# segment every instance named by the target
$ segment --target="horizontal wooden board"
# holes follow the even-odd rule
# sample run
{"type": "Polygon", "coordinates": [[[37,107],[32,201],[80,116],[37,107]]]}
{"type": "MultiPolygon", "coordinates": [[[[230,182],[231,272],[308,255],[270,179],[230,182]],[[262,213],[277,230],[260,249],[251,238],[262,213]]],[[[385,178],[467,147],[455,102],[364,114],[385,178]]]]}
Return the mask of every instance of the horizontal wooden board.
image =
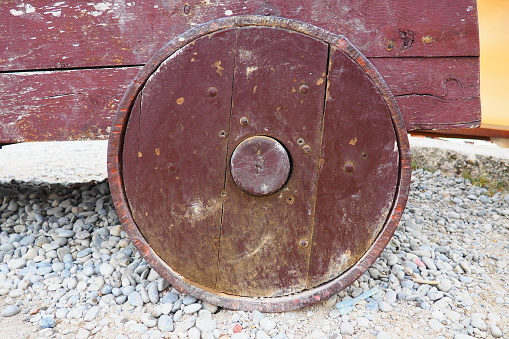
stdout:
{"type": "MultiPolygon", "coordinates": [[[[62,71],[0,73],[0,143],[51,140],[102,139],[107,138],[108,130],[117,105],[127,86],[142,67],[121,67],[115,68],[62,71]]],[[[444,129],[456,127],[477,127],[480,119],[479,76],[477,72],[479,59],[475,57],[455,58],[371,58],[372,62],[382,75],[396,97],[409,130],[418,129],[444,129]]]]}
{"type": "Polygon", "coordinates": [[[229,15],[274,15],[306,22],[338,34],[344,35],[368,57],[463,56],[477,56],[479,52],[476,0],[440,0],[420,2],[403,0],[337,1],[315,1],[308,3],[296,0],[261,0],[245,1],[241,0],[223,1],[218,0],[132,1],[85,2],[76,0],[58,2],[46,0],[26,3],[16,0],[5,0],[0,2],[0,44],[2,51],[0,58],[0,71],[80,68],[143,64],[168,41],[196,25],[229,15]]]}
{"type": "Polygon", "coordinates": [[[473,57],[464,57],[462,58],[400,58],[396,59],[390,58],[375,58],[371,60],[390,88],[398,103],[403,115],[408,130],[419,129],[444,129],[461,127],[465,128],[479,126],[481,113],[479,83],[479,58],[473,57]]]}
{"type": "Polygon", "coordinates": [[[0,144],[33,141],[97,139],[107,139],[112,118],[127,87],[141,67],[127,67],[125,68],[115,68],[63,71],[31,72],[10,73],[0,74],[0,144]]]}

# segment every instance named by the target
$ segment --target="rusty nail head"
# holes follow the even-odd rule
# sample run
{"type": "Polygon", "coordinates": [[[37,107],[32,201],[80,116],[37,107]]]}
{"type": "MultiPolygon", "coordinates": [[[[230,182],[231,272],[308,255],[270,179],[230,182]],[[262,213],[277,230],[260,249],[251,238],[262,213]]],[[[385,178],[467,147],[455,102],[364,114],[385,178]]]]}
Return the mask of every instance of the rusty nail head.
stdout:
{"type": "Polygon", "coordinates": [[[304,145],[305,144],[305,140],[302,138],[298,138],[297,140],[297,144],[300,146],[304,145]]]}
{"type": "Polygon", "coordinates": [[[310,153],[311,149],[312,148],[308,145],[304,145],[303,147],[302,145],[302,148],[304,152],[304,153],[308,154],[306,153],[310,153]]]}
{"type": "Polygon", "coordinates": [[[308,246],[309,244],[310,243],[306,240],[300,240],[299,245],[304,248],[308,246]]]}
{"type": "Polygon", "coordinates": [[[226,138],[228,133],[226,131],[222,130],[219,132],[219,137],[222,138],[226,138]]]}
{"type": "Polygon", "coordinates": [[[213,87],[208,88],[207,92],[210,97],[215,97],[217,95],[218,91],[216,87],[212,86],[213,87]]]}
{"type": "Polygon", "coordinates": [[[188,15],[189,14],[191,10],[191,6],[189,4],[185,4],[183,10],[184,14],[188,15]]]}
{"type": "Polygon", "coordinates": [[[168,171],[171,173],[175,173],[176,171],[176,167],[173,163],[169,163],[168,166],[168,171]]]}
{"type": "Polygon", "coordinates": [[[347,164],[346,162],[344,169],[345,167],[345,171],[349,173],[353,172],[354,168],[353,164],[349,162],[347,164]]]}
{"type": "Polygon", "coordinates": [[[307,94],[309,91],[309,86],[306,84],[304,83],[300,85],[300,92],[303,94],[307,94]]]}
{"type": "Polygon", "coordinates": [[[240,124],[243,125],[247,125],[249,123],[249,119],[247,117],[244,117],[240,118],[240,124]]]}

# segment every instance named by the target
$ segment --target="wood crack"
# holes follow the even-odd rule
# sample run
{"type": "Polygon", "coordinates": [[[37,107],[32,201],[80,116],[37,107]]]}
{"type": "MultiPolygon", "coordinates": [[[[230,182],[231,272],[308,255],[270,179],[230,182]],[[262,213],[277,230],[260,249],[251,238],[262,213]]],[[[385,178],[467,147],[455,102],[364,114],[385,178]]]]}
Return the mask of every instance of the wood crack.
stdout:
{"type": "Polygon", "coordinates": [[[426,93],[404,93],[406,94],[402,94],[394,95],[395,98],[402,98],[415,96],[420,97],[431,97],[444,102],[451,102],[461,100],[468,100],[480,98],[478,96],[468,97],[447,98],[442,96],[426,93]]]}

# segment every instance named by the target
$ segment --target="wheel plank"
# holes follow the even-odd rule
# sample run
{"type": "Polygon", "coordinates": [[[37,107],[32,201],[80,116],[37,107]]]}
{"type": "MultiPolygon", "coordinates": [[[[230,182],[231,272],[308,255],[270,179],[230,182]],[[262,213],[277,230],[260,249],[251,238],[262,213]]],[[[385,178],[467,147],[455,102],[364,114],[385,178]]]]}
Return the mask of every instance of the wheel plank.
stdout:
{"type": "Polygon", "coordinates": [[[312,219],[316,189],[316,173],[319,153],[327,68],[328,46],[318,40],[285,30],[272,28],[240,28],[234,78],[230,139],[228,151],[229,156],[240,142],[254,135],[263,135],[275,138],[286,148],[291,158],[291,172],[289,180],[281,190],[269,196],[261,197],[250,195],[239,189],[228,173],[226,184],[226,194],[220,251],[220,272],[217,289],[238,295],[249,296],[279,296],[301,291],[306,285],[306,275],[312,219]],[[241,118],[247,118],[248,124],[241,124],[241,118]]]}
{"type": "Polygon", "coordinates": [[[228,129],[231,99],[235,37],[235,30],[225,30],[196,40],[168,58],[150,77],[141,92],[139,116],[134,109],[128,123],[135,122],[132,127],[128,125],[125,138],[125,144],[137,143],[137,147],[124,148],[123,157],[123,174],[125,178],[126,193],[134,220],[140,227],[141,232],[155,252],[173,269],[185,278],[211,288],[215,287],[218,265],[218,251],[223,205],[222,193],[225,181],[227,140],[220,133],[228,129]]]}
{"type": "Polygon", "coordinates": [[[309,267],[308,287],[315,286],[335,278],[359,261],[372,245],[385,223],[392,207],[398,181],[399,163],[398,146],[392,120],[386,104],[378,90],[360,67],[341,51],[332,48],[330,60],[329,83],[327,94],[322,149],[312,243],[312,252],[309,267]]]}

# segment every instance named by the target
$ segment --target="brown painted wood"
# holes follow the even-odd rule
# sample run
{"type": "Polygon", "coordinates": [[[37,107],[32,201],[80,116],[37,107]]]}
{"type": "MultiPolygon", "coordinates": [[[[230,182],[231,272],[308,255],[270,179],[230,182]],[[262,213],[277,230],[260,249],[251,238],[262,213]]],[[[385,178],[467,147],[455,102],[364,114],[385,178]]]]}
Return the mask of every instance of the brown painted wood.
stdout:
{"type": "Polygon", "coordinates": [[[150,77],[139,95],[141,105],[139,110],[133,108],[125,138],[126,146],[123,153],[123,173],[126,184],[125,188],[133,218],[140,227],[142,233],[158,256],[185,278],[212,288],[215,286],[218,266],[218,253],[223,203],[223,192],[227,159],[226,154],[227,140],[223,131],[228,131],[231,98],[235,39],[235,31],[223,31],[195,41],[164,62],[150,77]]]}
{"type": "Polygon", "coordinates": [[[478,65],[479,45],[477,30],[477,12],[475,0],[439,0],[417,5],[408,0],[358,1],[346,4],[323,0],[310,5],[294,0],[216,1],[204,2],[197,0],[154,3],[149,1],[88,3],[78,1],[52,2],[45,0],[32,4],[9,0],[0,3],[0,44],[3,48],[0,60],[0,121],[5,127],[0,130],[0,143],[46,140],[105,139],[114,108],[136,71],[122,66],[142,66],[165,43],[199,24],[230,15],[254,14],[285,17],[313,24],[337,34],[343,34],[377,65],[393,91],[403,93],[397,98],[409,129],[429,129],[470,128],[478,126],[480,121],[480,103],[477,94],[452,99],[436,96],[436,84],[441,89],[442,84],[429,77],[430,72],[442,78],[449,75],[447,56],[455,60],[454,76],[459,85],[479,85],[478,65]],[[108,72],[114,73],[105,77],[104,72],[93,68],[121,67],[108,72]],[[429,63],[416,61],[414,57],[430,57],[429,63]],[[414,92],[407,92],[408,83],[415,84],[414,92]],[[49,71],[43,74],[28,72],[34,70],[49,71]],[[74,69],[72,76],[67,73],[69,69],[74,69]],[[459,65],[464,62],[465,70],[459,65]]]}
{"type": "Polygon", "coordinates": [[[403,113],[408,130],[419,129],[442,129],[462,127],[473,127],[479,125],[481,112],[480,97],[479,58],[463,57],[465,58],[443,58],[439,60],[428,58],[401,58],[397,59],[387,58],[375,58],[370,60],[387,82],[403,113]]]}
{"type": "MultiPolygon", "coordinates": [[[[0,83],[2,87],[2,106],[0,110],[3,127],[0,131],[0,140],[5,143],[46,140],[60,140],[92,138],[98,139],[107,137],[107,131],[111,124],[111,118],[122,95],[123,90],[140,68],[124,68],[18,73],[0,74],[0,83]],[[62,128],[64,121],[68,128],[62,128]],[[72,115],[68,112],[72,107],[72,115]]],[[[480,113],[478,62],[478,58],[406,59],[375,59],[370,59],[377,68],[391,88],[404,115],[408,130],[419,129],[432,129],[462,126],[473,127],[478,125],[480,113]],[[447,83],[459,85],[454,91],[448,92],[447,83]],[[401,74],[400,68],[395,66],[395,62],[408,71],[401,74]],[[429,72],[417,72],[422,68],[427,68],[429,72]]]]}
{"type": "Polygon", "coordinates": [[[83,70],[7,73],[0,75],[0,143],[12,143],[28,141],[67,140],[94,139],[107,139],[111,127],[112,119],[121,98],[131,80],[139,71],[140,67],[112,68],[83,70]]]}
{"type": "Polygon", "coordinates": [[[251,136],[262,135],[273,137],[285,146],[290,154],[292,165],[290,178],[281,191],[266,197],[253,197],[238,189],[231,176],[227,174],[226,187],[227,197],[225,201],[220,252],[220,274],[216,288],[235,295],[252,296],[272,296],[285,295],[305,289],[309,246],[301,246],[301,241],[309,241],[311,234],[312,216],[308,212],[313,210],[316,191],[316,172],[320,146],[320,140],[325,90],[328,49],[326,44],[315,39],[285,30],[269,28],[240,28],[239,32],[233,92],[229,155],[237,144],[251,136]],[[244,116],[250,122],[244,126],[240,122],[244,116]],[[305,154],[304,146],[310,147],[310,152],[305,154]],[[300,91],[307,85],[307,92],[300,91]]]}
{"type": "Polygon", "coordinates": [[[343,52],[333,49],[330,58],[329,83],[325,114],[322,148],[312,243],[312,253],[309,265],[308,287],[313,287],[337,277],[356,263],[368,250],[383,227],[391,209],[396,192],[400,167],[398,146],[389,111],[385,102],[374,85],[362,69],[343,52]]]}
{"type": "Polygon", "coordinates": [[[0,71],[128,65],[141,65],[168,41],[196,25],[230,15],[273,15],[303,21],[347,37],[368,57],[463,56],[479,56],[479,47],[477,29],[477,14],[475,0],[437,0],[418,3],[406,0],[381,0],[341,2],[337,1],[317,1],[310,4],[295,0],[214,1],[182,0],[167,2],[138,1],[134,2],[122,1],[96,3],[73,0],[62,2],[43,0],[28,4],[13,0],[0,2],[0,46],[4,46],[0,64],[0,71]]]}
{"type": "MultiPolygon", "coordinates": [[[[390,239],[402,214],[408,193],[411,171],[408,141],[402,117],[387,86],[368,60],[345,39],[306,24],[280,18],[245,17],[219,20],[192,32],[162,48],[136,77],[123,98],[113,124],[108,151],[108,168],[111,189],[118,215],[135,245],[149,264],[176,288],[223,307],[237,309],[271,311],[289,310],[322,301],[355,281],[376,259],[390,239]],[[156,120],[145,114],[143,94],[147,85],[159,91],[167,89],[166,82],[156,82],[154,77],[160,76],[159,66],[185,55],[188,44],[195,49],[199,37],[216,31],[223,32],[239,31],[235,41],[229,44],[236,51],[230,116],[228,130],[219,131],[218,137],[228,141],[223,153],[224,189],[220,194],[224,201],[218,253],[219,270],[215,287],[210,287],[211,279],[203,276],[204,282],[191,280],[161,258],[159,252],[145,236],[147,225],[138,225],[134,215],[142,215],[136,202],[128,200],[134,179],[151,187],[155,186],[154,171],[125,174],[125,167],[137,163],[147,155],[143,152],[137,161],[122,158],[136,151],[132,145],[143,144],[143,124],[153,125],[150,131],[160,130],[169,114],[164,108],[156,112],[156,120]],[[319,168],[327,164],[325,156],[336,159],[328,153],[322,153],[322,141],[328,141],[323,124],[325,98],[333,103],[341,88],[325,94],[327,79],[327,48],[335,48],[346,54],[345,60],[354,60],[350,66],[361,68],[364,78],[352,76],[354,85],[361,78],[366,82],[359,88],[371,90],[382,102],[356,95],[355,108],[340,107],[341,114],[366,114],[365,110],[382,106],[389,110],[385,126],[375,119],[375,125],[393,132],[392,138],[380,142],[384,146],[393,142],[392,149],[399,156],[397,176],[397,184],[393,192],[394,203],[388,211],[379,233],[364,243],[365,252],[346,272],[329,275],[330,280],[315,286],[308,285],[308,270],[311,247],[310,239],[320,240],[313,236],[318,208],[328,208],[328,200],[318,196],[319,168]],[[259,134],[275,138],[284,145],[292,160],[292,170],[288,181],[281,190],[270,196],[258,197],[244,193],[232,180],[227,165],[232,152],[241,141],[259,134]],[[324,46],[323,70],[309,72],[321,58],[316,44],[324,46]],[[142,97],[138,116],[136,99],[141,93],[142,97]],[[317,200],[326,201],[323,206],[317,204],[317,200]],[[270,285],[261,285],[258,280],[270,285]],[[294,63],[285,62],[297,59],[294,63]],[[394,149],[396,139],[398,147],[394,149]]],[[[160,136],[148,133],[146,145],[149,151],[155,147],[160,136]]],[[[209,158],[190,158],[197,174],[209,158]]],[[[213,142],[201,145],[207,155],[218,155],[213,142]]],[[[201,228],[196,232],[205,243],[215,235],[201,228]]],[[[189,187],[172,187],[179,198],[186,195],[189,187]]],[[[198,181],[198,185],[218,186],[216,173],[208,182],[198,181]]],[[[172,231],[166,222],[158,226],[165,237],[172,231]]],[[[165,191],[171,181],[157,180],[158,188],[165,191]]],[[[185,69],[177,69],[176,74],[187,74],[180,81],[194,77],[185,69]]],[[[360,121],[349,116],[345,125],[355,126],[360,121]]],[[[345,148],[353,144],[370,145],[363,140],[350,140],[345,148]]],[[[200,141],[191,130],[187,136],[192,143],[200,141]]],[[[166,97],[155,95],[153,100],[174,103],[166,97]]],[[[192,115],[201,109],[204,103],[197,101],[199,109],[187,108],[192,115]]],[[[364,173],[371,173],[379,162],[364,168],[364,173]]],[[[215,49],[223,45],[204,37],[215,49]]],[[[356,168],[345,165],[345,172],[354,173],[356,168]]],[[[182,224],[188,231],[190,214],[182,224]]],[[[380,146],[376,143],[371,151],[378,154],[380,146]]],[[[331,67],[331,80],[335,79],[335,68],[331,67]]],[[[145,219],[156,224],[164,219],[145,219]]],[[[196,265],[190,256],[187,265],[196,265]]],[[[215,249],[211,246],[209,254],[212,258],[215,249]]],[[[218,95],[221,90],[206,92],[218,95]]],[[[184,91],[185,83],[177,89],[184,91]]],[[[355,155],[347,151],[340,154],[355,155]]],[[[340,68],[338,72],[350,72],[340,68]]],[[[342,135],[330,137],[342,139],[342,135]]],[[[135,194],[147,194],[144,190],[135,194]]],[[[352,132],[349,127],[344,133],[352,132]]],[[[207,192],[209,188],[199,187],[207,192]]]]}
{"type": "MultiPolygon", "coordinates": [[[[0,143],[11,143],[28,141],[102,139],[107,137],[113,115],[126,87],[141,67],[117,68],[63,71],[0,73],[0,120],[4,128],[0,128],[0,143]]],[[[408,130],[419,129],[470,128],[478,126],[480,121],[480,110],[478,58],[372,58],[370,60],[380,72],[393,92],[403,115],[408,130]],[[448,91],[447,86],[456,83],[447,79],[456,79],[458,86],[454,91],[448,91]]]]}

